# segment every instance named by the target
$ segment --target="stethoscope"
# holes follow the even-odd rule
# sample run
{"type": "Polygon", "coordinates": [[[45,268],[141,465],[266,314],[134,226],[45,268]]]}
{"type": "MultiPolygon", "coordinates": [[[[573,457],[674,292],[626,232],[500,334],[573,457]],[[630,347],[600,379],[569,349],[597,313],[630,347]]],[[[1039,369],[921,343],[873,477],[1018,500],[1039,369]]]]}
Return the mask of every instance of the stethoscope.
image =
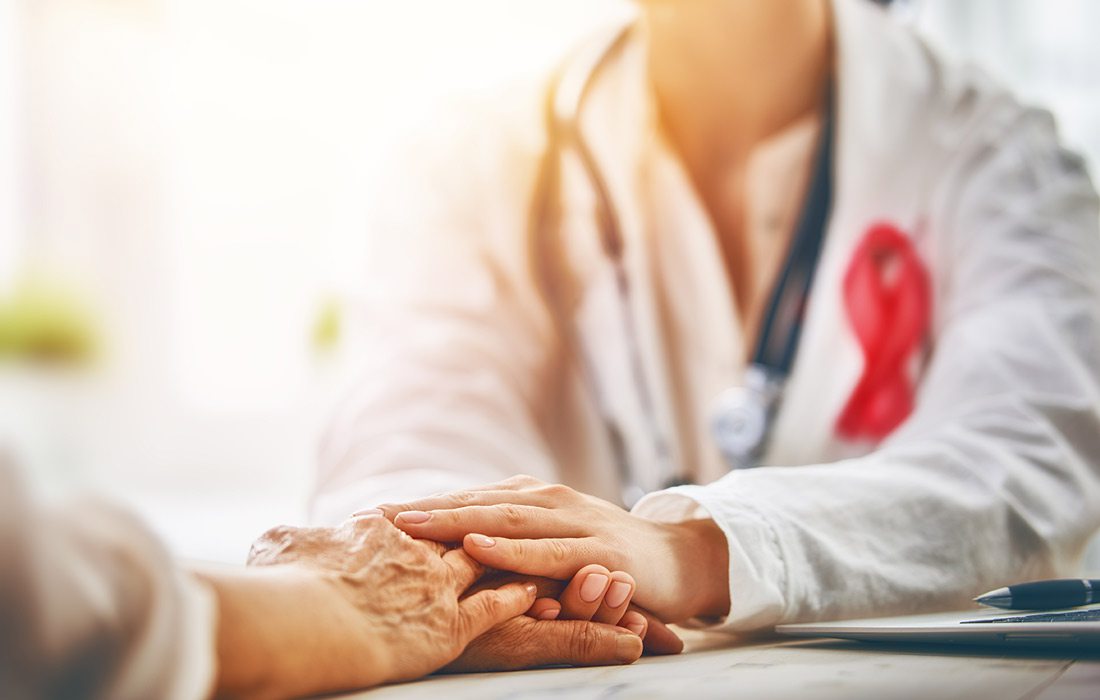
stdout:
{"type": "MultiPolygon", "coordinates": [[[[536,186],[532,222],[539,277],[560,331],[579,351],[587,386],[593,391],[623,485],[622,501],[629,508],[648,491],[686,483],[673,465],[668,440],[657,417],[656,396],[643,364],[640,338],[624,256],[624,243],[619,219],[606,182],[580,128],[581,108],[600,71],[625,44],[632,31],[627,27],[606,40],[585,47],[560,74],[548,94],[547,115],[548,142],[536,186]],[[621,329],[627,340],[626,358],[647,432],[651,434],[658,473],[665,478],[643,485],[631,464],[623,433],[600,397],[600,384],[583,344],[575,340],[576,331],[554,298],[557,294],[550,262],[559,256],[552,231],[561,228],[555,203],[559,198],[562,160],[568,150],[578,157],[595,197],[595,214],[602,252],[613,267],[621,329]]],[[[710,433],[731,470],[756,467],[767,448],[770,434],[796,354],[805,312],[831,209],[834,126],[832,98],[827,103],[812,176],[790,247],[767,304],[760,333],[742,383],[718,394],[711,412],[710,433]]]]}

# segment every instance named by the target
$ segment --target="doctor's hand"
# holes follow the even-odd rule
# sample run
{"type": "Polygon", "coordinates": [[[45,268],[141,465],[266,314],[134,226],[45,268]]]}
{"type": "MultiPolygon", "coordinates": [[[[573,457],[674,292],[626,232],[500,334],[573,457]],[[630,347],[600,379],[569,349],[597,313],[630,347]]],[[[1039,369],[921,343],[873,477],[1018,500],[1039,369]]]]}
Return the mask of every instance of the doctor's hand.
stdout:
{"type": "MultiPolygon", "coordinates": [[[[241,697],[285,697],[334,692],[419,677],[458,659],[469,642],[508,619],[522,617],[536,599],[536,585],[529,581],[515,581],[463,595],[483,575],[483,567],[459,549],[448,551],[435,543],[415,541],[382,517],[352,519],[337,528],[278,527],[267,532],[254,544],[248,560],[253,568],[195,572],[212,586],[218,600],[217,654],[218,662],[217,694],[241,697]]],[[[636,655],[641,653],[641,642],[635,637],[636,655]]]]}
{"type": "Polygon", "coordinates": [[[568,580],[590,562],[631,573],[637,582],[633,601],[667,623],[699,616],[720,616],[728,613],[728,554],[725,536],[711,519],[672,523],[655,522],[634,515],[613,504],[560,485],[549,485],[530,477],[522,476],[475,489],[426,498],[404,504],[379,507],[397,526],[413,536],[443,542],[461,542],[467,554],[486,566],[519,573],[568,580]]]}

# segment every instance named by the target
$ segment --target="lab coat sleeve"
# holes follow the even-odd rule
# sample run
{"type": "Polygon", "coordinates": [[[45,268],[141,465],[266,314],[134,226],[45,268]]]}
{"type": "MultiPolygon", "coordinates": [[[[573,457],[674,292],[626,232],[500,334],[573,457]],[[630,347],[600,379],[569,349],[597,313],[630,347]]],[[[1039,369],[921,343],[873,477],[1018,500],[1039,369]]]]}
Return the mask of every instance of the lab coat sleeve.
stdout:
{"type": "Polygon", "coordinates": [[[461,114],[479,115],[482,123],[471,125],[449,108],[428,128],[416,128],[417,139],[403,139],[390,163],[380,198],[373,202],[364,289],[355,306],[357,380],[338,406],[323,436],[311,518],[322,523],[337,523],[356,510],[489,483],[523,472],[554,482],[560,478],[547,449],[543,428],[548,372],[558,347],[549,317],[532,280],[527,225],[533,183],[542,148],[542,131],[522,134],[506,125],[539,123],[535,115],[499,115],[499,108],[461,109],[461,114]]]}
{"type": "Polygon", "coordinates": [[[943,189],[952,198],[933,221],[937,322],[930,364],[920,386],[915,412],[878,450],[865,457],[830,464],[735,471],[712,485],[681,487],[653,495],[637,505],[637,514],[671,520],[710,515],[723,530],[729,545],[730,614],[716,625],[729,630],[747,630],[783,622],[893,614],[965,606],[972,596],[1010,582],[1073,573],[1090,534],[1100,525],[1100,244],[1097,198],[1079,159],[1059,149],[1052,121],[1042,113],[1022,112],[1012,123],[986,129],[988,141],[953,170],[942,171],[943,189]]]}
{"type": "Polygon", "coordinates": [[[212,689],[214,666],[215,602],[210,590],[177,569],[153,536],[133,517],[113,507],[90,501],[72,503],[63,509],[45,510],[32,503],[8,460],[0,452],[0,698],[95,697],[129,699],[160,698],[182,700],[207,697],[212,689]]]}

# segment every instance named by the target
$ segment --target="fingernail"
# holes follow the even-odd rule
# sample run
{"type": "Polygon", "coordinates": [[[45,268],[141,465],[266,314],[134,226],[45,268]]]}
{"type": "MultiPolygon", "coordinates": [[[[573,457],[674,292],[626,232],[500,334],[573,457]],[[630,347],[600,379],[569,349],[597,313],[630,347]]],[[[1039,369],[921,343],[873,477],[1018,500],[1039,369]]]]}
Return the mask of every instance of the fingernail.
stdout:
{"type": "Polygon", "coordinates": [[[495,540],[487,536],[478,534],[470,534],[470,539],[476,546],[488,548],[495,545],[495,540]]]}
{"type": "Polygon", "coordinates": [[[642,637],[645,631],[646,627],[646,622],[633,622],[631,623],[624,623],[624,627],[632,632],[639,637],[642,637]]]}
{"type": "Polygon", "coordinates": [[[601,574],[588,574],[580,589],[580,596],[583,601],[591,603],[597,601],[604,592],[609,579],[608,576],[601,574]]]}
{"type": "Polygon", "coordinates": [[[534,596],[537,592],[537,586],[532,583],[527,583],[524,587],[527,593],[534,596]]]}
{"type": "Polygon", "coordinates": [[[631,663],[637,659],[641,653],[642,642],[639,636],[632,634],[621,634],[617,636],[616,645],[616,656],[619,661],[623,663],[631,663]]]}
{"type": "Polygon", "coordinates": [[[559,617],[560,613],[560,609],[556,608],[551,608],[538,613],[537,619],[546,621],[555,620],[559,617]]]}
{"type": "Polygon", "coordinates": [[[625,582],[617,581],[612,583],[605,597],[605,602],[608,607],[617,608],[623,605],[626,601],[631,591],[631,585],[625,582]]]}
{"type": "Polygon", "coordinates": [[[397,515],[396,518],[406,523],[415,524],[423,523],[430,519],[431,515],[429,513],[421,511],[405,511],[397,515]]]}
{"type": "Polygon", "coordinates": [[[369,509],[361,510],[354,513],[350,517],[354,518],[367,517],[371,517],[380,516],[384,515],[383,511],[377,508],[371,508],[369,509]]]}
{"type": "Polygon", "coordinates": [[[627,629],[641,637],[643,637],[649,624],[644,616],[634,611],[628,611],[623,617],[618,625],[627,629]]]}

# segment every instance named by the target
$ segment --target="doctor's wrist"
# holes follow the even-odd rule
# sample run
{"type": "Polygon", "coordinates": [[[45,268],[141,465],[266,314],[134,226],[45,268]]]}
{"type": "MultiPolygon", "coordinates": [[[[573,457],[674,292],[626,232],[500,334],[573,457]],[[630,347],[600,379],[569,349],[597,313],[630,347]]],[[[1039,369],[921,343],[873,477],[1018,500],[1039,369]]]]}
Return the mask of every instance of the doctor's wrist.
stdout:
{"type": "Polygon", "coordinates": [[[729,560],[728,545],[724,533],[711,518],[684,521],[670,526],[674,529],[674,550],[676,554],[678,584],[690,613],[686,618],[705,617],[722,617],[728,615],[730,609],[728,564],[729,560]]]}

